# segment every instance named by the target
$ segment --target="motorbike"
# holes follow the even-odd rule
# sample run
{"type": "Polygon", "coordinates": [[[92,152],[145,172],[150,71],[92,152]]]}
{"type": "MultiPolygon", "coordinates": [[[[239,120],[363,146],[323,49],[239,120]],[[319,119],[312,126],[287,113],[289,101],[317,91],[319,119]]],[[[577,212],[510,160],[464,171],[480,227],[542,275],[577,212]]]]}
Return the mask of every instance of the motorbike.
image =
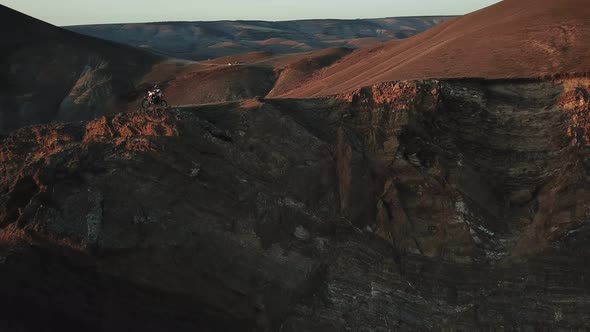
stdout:
{"type": "Polygon", "coordinates": [[[162,98],[162,94],[160,90],[155,90],[157,91],[149,91],[147,96],[143,99],[141,104],[142,108],[143,110],[152,106],[156,106],[164,108],[166,108],[168,105],[167,101],[162,98]]]}

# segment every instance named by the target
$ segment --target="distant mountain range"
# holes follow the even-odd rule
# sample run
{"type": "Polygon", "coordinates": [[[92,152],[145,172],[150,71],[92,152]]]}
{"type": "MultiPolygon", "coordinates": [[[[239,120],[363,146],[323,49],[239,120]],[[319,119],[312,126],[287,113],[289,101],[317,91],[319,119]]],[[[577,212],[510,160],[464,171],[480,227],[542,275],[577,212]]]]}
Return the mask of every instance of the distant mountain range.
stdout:
{"type": "Polygon", "coordinates": [[[170,57],[193,60],[201,60],[250,52],[294,53],[334,47],[344,47],[355,48],[372,46],[384,41],[409,38],[449,19],[453,16],[433,16],[429,17],[414,17],[344,20],[308,20],[275,22],[259,21],[170,22],[71,26],[65,28],[74,32],[148,49],[170,57]]]}

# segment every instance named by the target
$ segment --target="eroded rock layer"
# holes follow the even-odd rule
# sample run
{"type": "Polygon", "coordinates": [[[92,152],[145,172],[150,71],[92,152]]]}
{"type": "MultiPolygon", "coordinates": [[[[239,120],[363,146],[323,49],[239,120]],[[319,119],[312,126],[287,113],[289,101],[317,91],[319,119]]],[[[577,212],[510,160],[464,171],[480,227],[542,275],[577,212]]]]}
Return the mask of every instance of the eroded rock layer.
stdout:
{"type": "Polygon", "coordinates": [[[276,99],[178,109],[125,113],[84,123],[58,124],[23,128],[2,139],[0,147],[0,294],[4,304],[0,315],[1,329],[40,330],[72,328],[100,331],[125,330],[193,330],[372,331],[441,329],[446,330],[581,330],[590,327],[590,291],[587,286],[590,194],[588,190],[588,113],[590,81],[581,79],[555,82],[511,81],[410,81],[385,83],[329,98],[300,100],[276,99]]]}

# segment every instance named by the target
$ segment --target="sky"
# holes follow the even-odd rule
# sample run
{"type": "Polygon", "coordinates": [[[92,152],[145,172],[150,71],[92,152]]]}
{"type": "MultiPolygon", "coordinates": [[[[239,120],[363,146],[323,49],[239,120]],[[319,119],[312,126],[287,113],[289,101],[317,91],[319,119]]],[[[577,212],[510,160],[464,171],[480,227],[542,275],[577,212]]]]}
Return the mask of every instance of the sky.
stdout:
{"type": "Polygon", "coordinates": [[[330,0],[131,0],[0,0],[1,4],[47,22],[61,26],[83,24],[148,22],[161,21],[200,21],[223,20],[268,20],[273,21],[318,18],[373,18],[403,16],[434,15],[461,15],[499,2],[495,0],[330,0]]]}

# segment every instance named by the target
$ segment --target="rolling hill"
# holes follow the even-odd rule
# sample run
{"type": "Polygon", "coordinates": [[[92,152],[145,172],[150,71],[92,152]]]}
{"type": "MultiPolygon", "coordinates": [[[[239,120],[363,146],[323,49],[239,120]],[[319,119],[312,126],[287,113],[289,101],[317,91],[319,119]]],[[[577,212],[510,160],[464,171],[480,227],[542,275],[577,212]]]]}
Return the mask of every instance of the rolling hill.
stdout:
{"type": "Polygon", "coordinates": [[[129,46],[82,35],[56,27],[20,13],[4,6],[0,6],[0,20],[11,29],[0,41],[2,52],[0,56],[0,73],[2,77],[0,89],[0,133],[28,125],[53,121],[70,121],[91,119],[126,103],[127,93],[144,74],[155,64],[163,60],[161,56],[129,46]]]}
{"type": "Polygon", "coordinates": [[[286,93],[285,96],[302,97],[332,94],[354,89],[380,82],[411,79],[448,79],[471,78],[501,79],[536,78],[569,75],[584,75],[590,72],[590,49],[586,42],[590,37],[590,8],[585,0],[540,1],[524,0],[505,0],[499,3],[467,15],[446,22],[417,36],[401,41],[395,41],[357,51],[303,85],[300,89],[286,93]]]}
{"type": "Polygon", "coordinates": [[[335,47],[361,47],[373,45],[389,40],[406,38],[415,35],[447,20],[450,16],[436,16],[434,17],[409,17],[374,19],[340,20],[309,20],[272,22],[260,21],[172,22],[92,25],[66,27],[67,29],[84,34],[148,49],[172,57],[193,60],[204,60],[231,55],[254,52],[295,53],[335,47]]]}

